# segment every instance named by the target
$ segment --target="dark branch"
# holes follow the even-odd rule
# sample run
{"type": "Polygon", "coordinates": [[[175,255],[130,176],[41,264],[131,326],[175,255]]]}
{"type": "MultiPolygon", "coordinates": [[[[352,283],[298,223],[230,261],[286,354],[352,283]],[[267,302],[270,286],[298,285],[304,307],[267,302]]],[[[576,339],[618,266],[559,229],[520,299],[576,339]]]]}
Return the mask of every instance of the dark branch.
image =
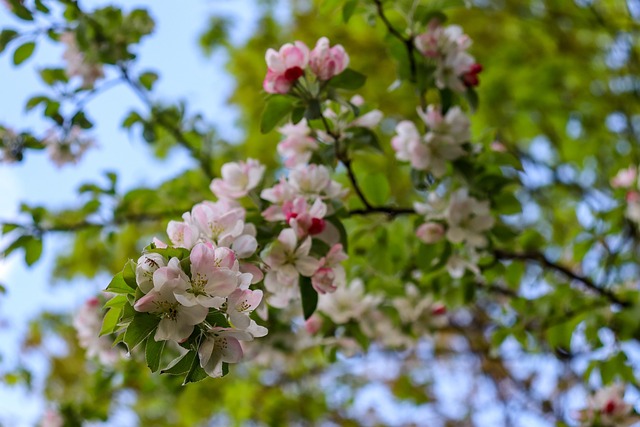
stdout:
{"type": "Polygon", "coordinates": [[[495,249],[494,254],[498,259],[507,260],[515,260],[527,262],[534,262],[539,264],[547,269],[555,271],[574,281],[579,282],[587,288],[608,299],[612,303],[624,307],[629,307],[630,303],[621,299],[610,290],[597,285],[591,278],[579,274],[567,267],[549,260],[545,255],[539,252],[534,252],[512,253],[499,249],[495,249]]]}

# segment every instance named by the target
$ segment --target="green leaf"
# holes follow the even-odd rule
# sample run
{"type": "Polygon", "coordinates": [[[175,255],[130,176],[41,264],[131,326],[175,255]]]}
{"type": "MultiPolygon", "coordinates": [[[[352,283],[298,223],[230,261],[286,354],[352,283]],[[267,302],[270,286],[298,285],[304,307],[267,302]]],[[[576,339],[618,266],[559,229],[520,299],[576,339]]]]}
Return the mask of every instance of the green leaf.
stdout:
{"type": "Polygon", "coordinates": [[[21,64],[27,60],[34,52],[36,46],[34,42],[28,42],[18,47],[14,52],[13,57],[13,62],[16,66],[21,64]]]}
{"type": "Polygon", "coordinates": [[[344,24],[345,23],[349,23],[348,22],[354,13],[356,8],[358,4],[358,0],[348,0],[343,7],[342,12],[342,16],[344,24]]]}
{"type": "Polygon", "coordinates": [[[472,88],[468,88],[466,92],[465,91],[465,96],[469,104],[469,106],[472,112],[473,112],[477,111],[479,104],[479,100],[477,92],[472,88]]]}
{"type": "Polygon", "coordinates": [[[332,87],[337,88],[350,90],[354,90],[358,89],[364,85],[366,81],[366,76],[350,68],[347,68],[340,74],[332,78],[329,83],[332,87]]]}
{"type": "Polygon", "coordinates": [[[197,357],[197,352],[193,351],[189,351],[181,356],[173,360],[165,369],[161,370],[162,374],[176,375],[180,375],[188,373],[194,361],[197,357]]]}
{"type": "Polygon", "coordinates": [[[151,334],[156,328],[160,320],[160,318],[152,314],[136,312],[124,335],[124,341],[127,346],[129,351],[131,351],[151,334]]]}
{"type": "Polygon", "coordinates": [[[14,15],[19,18],[26,21],[33,21],[33,15],[31,11],[24,6],[20,0],[9,0],[10,4],[10,8],[14,15]]]}
{"type": "Polygon", "coordinates": [[[121,307],[111,307],[107,312],[104,317],[101,330],[100,331],[99,336],[101,336],[114,333],[117,329],[123,311],[121,307]]]}
{"type": "Polygon", "coordinates": [[[104,308],[118,307],[121,308],[128,302],[127,297],[126,295],[117,295],[108,300],[104,305],[104,308]]]}
{"type": "Polygon", "coordinates": [[[503,192],[494,197],[494,202],[496,210],[501,214],[508,215],[522,213],[522,207],[519,201],[516,196],[512,193],[507,192],[503,192]]]}
{"type": "Polygon", "coordinates": [[[115,275],[105,290],[107,292],[122,294],[133,294],[135,291],[135,289],[131,288],[126,282],[123,277],[123,273],[121,272],[115,275]]]}
{"type": "Polygon", "coordinates": [[[45,96],[34,96],[28,100],[25,107],[26,111],[29,111],[36,107],[40,104],[43,103],[47,103],[49,102],[49,98],[45,96]]]}
{"type": "Polygon", "coordinates": [[[304,117],[309,121],[321,118],[322,116],[322,107],[319,101],[314,99],[310,101],[304,113],[304,117]]]}
{"type": "Polygon", "coordinates": [[[442,114],[445,115],[452,106],[454,103],[455,99],[455,94],[449,89],[443,89],[439,91],[440,93],[440,97],[442,108],[442,114]]]}
{"type": "Polygon", "coordinates": [[[137,283],[135,271],[136,271],[136,263],[131,260],[129,260],[125,265],[122,272],[124,280],[129,287],[135,290],[137,287],[137,283]]]}
{"type": "Polygon", "coordinates": [[[387,177],[381,173],[374,173],[366,176],[362,181],[362,188],[369,202],[379,206],[385,204],[390,196],[390,186],[387,177]]]}
{"type": "Polygon", "coordinates": [[[294,107],[295,100],[291,98],[283,96],[275,95],[268,100],[261,118],[260,129],[263,134],[268,132],[275,128],[281,120],[291,112],[294,107]]]}
{"type": "Polygon", "coordinates": [[[154,72],[145,72],[139,76],[139,80],[140,84],[148,90],[151,91],[155,82],[159,79],[158,74],[154,72]]]}
{"type": "Polygon", "coordinates": [[[208,378],[208,375],[204,369],[200,365],[200,361],[196,351],[194,351],[195,356],[193,360],[190,368],[187,374],[184,379],[183,384],[184,385],[191,383],[197,382],[208,378]]]}
{"type": "Polygon", "coordinates": [[[13,241],[13,242],[4,249],[3,253],[4,257],[5,257],[9,256],[12,252],[19,248],[21,248],[25,246],[33,237],[29,235],[22,235],[18,237],[13,241]]]}
{"type": "Polygon", "coordinates": [[[305,116],[305,114],[306,108],[302,107],[295,107],[292,112],[291,115],[291,120],[293,124],[298,124],[305,116]]]}
{"type": "Polygon", "coordinates": [[[68,77],[64,69],[60,68],[47,68],[39,70],[40,76],[45,83],[50,86],[57,82],[68,82],[68,77]]]}
{"type": "Polygon", "coordinates": [[[347,145],[350,151],[356,151],[364,149],[372,149],[379,152],[383,152],[383,151],[376,134],[373,130],[365,127],[355,127],[353,128],[349,128],[350,137],[347,143],[347,145]]]}
{"type": "Polygon", "coordinates": [[[25,251],[25,261],[29,267],[31,266],[40,259],[42,253],[43,247],[42,240],[37,238],[33,237],[24,245],[25,251]]]}
{"type": "Polygon", "coordinates": [[[311,278],[302,276],[300,279],[300,288],[304,318],[309,319],[316,309],[318,301],[318,294],[313,287],[311,282],[311,278]]]}
{"type": "Polygon", "coordinates": [[[12,29],[4,29],[0,34],[0,53],[2,53],[6,48],[9,43],[13,40],[18,37],[18,32],[12,29]]]}
{"type": "Polygon", "coordinates": [[[146,341],[145,350],[145,357],[147,365],[150,368],[151,372],[155,372],[159,369],[161,357],[163,351],[166,343],[166,341],[155,341],[154,337],[149,336],[146,341]]]}

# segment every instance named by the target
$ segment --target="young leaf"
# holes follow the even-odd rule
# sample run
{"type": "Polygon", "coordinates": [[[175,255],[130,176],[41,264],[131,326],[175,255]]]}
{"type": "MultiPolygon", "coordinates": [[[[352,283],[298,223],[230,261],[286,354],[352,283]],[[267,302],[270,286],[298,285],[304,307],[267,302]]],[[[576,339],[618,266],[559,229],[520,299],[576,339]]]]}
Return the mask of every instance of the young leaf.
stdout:
{"type": "Polygon", "coordinates": [[[129,351],[131,351],[139,344],[147,338],[156,328],[160,320],[160,318],[152,314],[136,312],[124,335],[124,341],[127,346],[129,351]]]}
{"type": "Polygon", "coordinates": [[[133,289],[137,289],[137,283],[135,271],[136,271],[136,264],[130,259],[125,265],[122,272],[124,280],[129,287],[133,289]]]}
{"type": "Polygon", "coordinates": [[[335,88],[345,89],[350,90],[354,90],[358,89],[364,85],[366,81],[366,76],[350,68],[347,68],[340,74],[334,77],[330,81],[330,85],[335,88]]]}
{"type": "Polygon", "coordinates": [[[291,112],[294,107],[294,99],[283,96],[276,95],[271,97],[267,102],[261,118],[260,129],[263,134],[270,131],[286,116],[291,112]]]}
{"type": "Polygon", "coordinates": [[[348,22],[354,13],[356,8],[358,4],[358,0],[348,0],[343,7],[342,14],[343,21],[344,23],[348,23],[348,22]]]}
{"type": "Polygon", "coordinates": [[[158,74],[154,72],[145,72],[139,76],[139,81],[142,86],[148,90],[151,91],[155,82],[159,79],[158,74]]]}
{"type": "Polygon", "coordinates": [[[306,319],[310,318],[315,311],[317,306],[318,300],[318,294],[311,284],[311,278],[302,276],[300,279],[300,288],[302,303],[304,318],[306,319]]]}
{"type": "Polygon", "coordinates": [[[387,177],[381,173],[376,173],[365,176],[364,180],[362,180],[362,186],[368,200],[375,205],[381,205],[385,204],[390,195],[390,186],[387,177]]]}
{"type": "Polygon", "coordinates": [[[14,30],[10,29],[6,29],[0,32],[0,53],[2,53],[10,42],[18,36],[18,33],[14,30]]]}
{"type": "Polygon", "coordinates": [[[122,314],[122,307],[111,307],[107,312],[104,317],[101,329],[99,335],[100,336],[111,334],[115,332],[122,314]]]}
{"type": "Polygon", "coordinates": [[[200,365],[200,361],[196,351],[192,352],[196,355],[193,360],[190,369],[185,377],[182,385],[186,385],[186,384],[200,381],[208,378],[208,375],[204,369],[200,365]]]}
{"type": "Polygon", "coordinates": [[[114,293],[123,294],[129,294],[134,293],[135,290],[128,285],[123,278],[122,272],[115,275],[105,290],[105,291],[114,293]]]}
{"type": "Polygon", "coordinates": [[[36,46],[34,42],[27,42],[17,48],[14,52],[13,57],[13,61],[14,65],[19,65],[28,59],[32,55],[34,51],[36,46]]]}
{"type": "Polygon", "coordinates": [[[147,338],[145,348],[145,357],[147,365],[152,372],[156,372],[159,368],[162,353],[165,347],[166,341],[157,341],[151,336],[147,338]]]}
{"type": "Polygon", "coordinates": [[[25,260],[28,266],[32,265],[40,259],[42,252],[43,247],[42,240],[34,237],[28,241],[24,246],[25,250],[25,260]]]}
{"type": "Polygon", "coordinates": [[[188,373],[191,367],[193,362],[197,357],[197,352],[193,351],[189,351],[181,356],[173,360],[165,369],[161,370],[161,374],[180,375],[188,373]]]}

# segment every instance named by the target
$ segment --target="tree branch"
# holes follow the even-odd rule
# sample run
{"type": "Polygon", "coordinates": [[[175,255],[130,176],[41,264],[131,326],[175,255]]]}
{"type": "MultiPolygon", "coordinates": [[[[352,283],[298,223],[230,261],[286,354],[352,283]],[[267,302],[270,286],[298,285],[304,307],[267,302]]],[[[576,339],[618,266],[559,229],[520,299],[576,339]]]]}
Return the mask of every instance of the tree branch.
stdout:
{"type": "Polygon", "coordinates": [[[612,303],[624,307],[629,307],[631,304],[627,301],[622,300],[611,291],[598,285],[590,278],[579,274],[567,267],[549,260],[545,255],[539,252],[533,252],[513,253],[499,249],[495,249],[494,254],[498,259],[507,260],[515,260],[527,262],[535,262],[548,269],[558,272],[571,280],[579,282],[587,288],[608,299],[612,303]]]}

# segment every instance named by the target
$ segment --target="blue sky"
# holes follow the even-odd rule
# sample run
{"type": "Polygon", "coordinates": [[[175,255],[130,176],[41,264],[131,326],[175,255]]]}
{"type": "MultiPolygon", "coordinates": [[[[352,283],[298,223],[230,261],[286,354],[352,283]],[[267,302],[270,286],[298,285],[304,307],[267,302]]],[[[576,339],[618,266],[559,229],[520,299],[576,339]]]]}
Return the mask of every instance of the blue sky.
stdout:
{"type": "MultiPolygon", "coordinates": [[[[119,190],[159,183],[193,165],[188,156],[180,150],[174,150],[165,162],[153,159],[146,144],[118,128],[126,112],[135,107],[144,108],[126,87],[116,87],[88,104],[88,114],[98,126],[91,133],[100,147],[89,151],[79,165],[58,169],[48,159],[45,152],[29,154],[25,163],[10,165],[0,164],[0,220],[16,220],[19,203],[40,204],[54,208],[73,206],[77,199],[76,190],[82,182],[100,181],[104,171],[113,170],[119,174],[119,190]]],[[[205,28],[208,15],[220,13],[234,18],[233,41],[240,41],[251,33],[256,24],[255,2],[248,0],[208,1],[189,1],[189,7],[176,7],[174,2],[155,2],[148,0],[133,2],[90,2],[97,7],[106,4],[126,5],[127,10],[134,7],[148,7],[157,24],[155,33],[142,43],[139,50],[139,69],[152,69],[160,71],[161,77],[154,90],[154,97],[168,100],[187,99],[192,110],[201,112],[217,126],[220,135],[228,139],[240,139],[241,133],[232,126],[238,114],[224,103],[233,88],[232,81],[223,71],[223,57],[204,58],[197,47],[198,34],[205,28]]],[[[0,351],[2,358],[0,373],[19,362],[27,364],[41,374],[46,373],[46,363],[37,357],[21,355],[18,346],[19,339],[26,331],[28,321],[42,311],[66,311],[75,309],[98,290],[106,286],[108,278],[102,277],[92,281],[76,280],[72,283],[52,284],[50,277],[55,252],[63,248],[70,241],[60,234],[46,237],[43,259],[29,270],[18,254],[0,262],[0,283],[7,285],[8,293],[0,298],[0,351]]],[[[34,94],[46,92],[46,87],[40,81],[36,70],[43,67],[61,65],[62,47],[41,39],[34,56],[19,68],[13,66],[11,60],[12,46],[0,58],[0,124],[20,130],[29,129],[41,136],[50,125],[42,120],[40,111],[24,112],[25,101],[34,94]]],[[[0,425],[22,426],[34,425],[43,410],[42,401],[22,391],[0,385],[0,425]]],[[[0,28],[20,26],[3,8],[0,12],[0,28]]],[[[36,384],[41,384],[42,378],[37,378],[36,384]]]]}

